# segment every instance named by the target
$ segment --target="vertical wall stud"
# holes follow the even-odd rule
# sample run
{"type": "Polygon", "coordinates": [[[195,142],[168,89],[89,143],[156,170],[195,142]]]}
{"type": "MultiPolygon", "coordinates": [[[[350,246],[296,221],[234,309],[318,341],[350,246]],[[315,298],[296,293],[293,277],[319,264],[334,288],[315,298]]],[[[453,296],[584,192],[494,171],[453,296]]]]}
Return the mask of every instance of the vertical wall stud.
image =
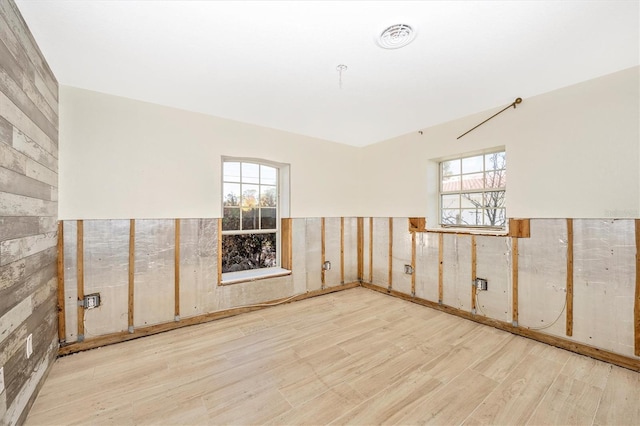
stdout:
{"type": "Polygon", "coordinates": [[[414,297],[416,293],[416,232],[411,232],[412,241],[411,262],[412,271],[411,278],[411,293],[414,297]]]}
{"type": "Polygon", "coordinates": [[[443,246],[444,238],[442,233],[438,233],[438,248],[439,252],[438,253],[439,260],[438,283],[438,303],[441,304],[443,303],[443,254],[444,256],[443,250],[443,246]]]}
{"type": "Polygon", "coordinates": [[[77,297],[78,301],[77,312],[77,340],[81,343],[84,339],[84,304],[83,306],[84,298],[84,259],[83,261],[84,252],[83,220],[78,220],[77,223],[77,297]]]}
{"type": "Polygon", "coordinates": [[[634,314],[635,354],[636,356],[640,356],[640,219],[635,219],[635,231],[636,253],[636,272],[635,293],[634,314]]]}
{"type": "Polygon", "coordinates": [[[128,290],[128,331],[133,334],[134,328],[134,288],[135,266],[135,219],[130,219],[129,245],[129,249],[128,290]]]}
{"type": "Polygon", "coordinates": [[[358,280],[362,282],[364,279],[364,220],[362,217],[358,217],[357,220],[357,264],[358,280]]]}
{"type": "Polygon", "coordinates": [[[573,219],[569,218],[567,220],[567,260],[566,283],[566,336],[572,336],[573,332],[573,305],[574,299],[573,295],[574,289],[574,284],[573,280],[574,276],[573,240],[574,235],[573,224],[573,219]]]}
{"type": "Polygon", "coordinates": [[[393,247],[393,218],[389,216],[388,223],[389,229],[388,252],[388,289],[391,290],[393,282],[393,247]]]}
{"type": "MultiPolygon", "coordinates": [[[[326,259],[325,247],[326,243],[326,238],[325,234],[326,232],[325,219],[323,216],[321,219],[321,265],[324,266],[326,259]]],[[[326,271],[322,266],[321,271],[321,288],[324,289],[325,287],[325,277],[326,271]]]]}
{"type": "Polygon", "coordinates": [[[373,217],[370,217],[369,220],[369,283],[373,283],[373,217]]]}
{"type": "Polygon", "coordinates": [[[174,320],[179,322],[180,316],[180,223],[181,225],[180,219],[175,219],[175,249],[174,251],[175,255],[174,264],[175,264],[174,271],[175,275],[174,306],[174,320]]]}
{"type": "Polygon", "coordinates": [[[58,321],[58,335],[60,343],[64,343],[66,339],[65,310],[64,283],[64,230],[63,221],[58,221],[58,233],[57,250],[58,254],[57,261],[57,280],[58,286],[57,299],[58,321]]]}
{"type": "Polygon", "coordinates": [[[471,278],[472,282],[471,291],[471,305],[472,311],[475,315],[477,308],[476,304],[477,288],[475,283],[477,276],[477,251],[476,236],[472,234],[471,239],[471,278]]]}
{"type": "Polygon", "coordinates": [[[512,326],[518,326],[518,238],[512,236],[512,326]]]}
{"type": "Polygon", "coordinates": [[[345,280],[344,265],[344,230],[344,217],[341,217],[340,222],[340,268],[341,280],[341,284],[344,284],[345,280]]]}
{"type": "Polygon", "coordinates": [[[223,245],[222,243],[223,239],[222,230],[222,217],[218,219],[217,234],[218,243],[217,246],[217,265],[218,285],[222,285],[222,249],[223,245]]]}

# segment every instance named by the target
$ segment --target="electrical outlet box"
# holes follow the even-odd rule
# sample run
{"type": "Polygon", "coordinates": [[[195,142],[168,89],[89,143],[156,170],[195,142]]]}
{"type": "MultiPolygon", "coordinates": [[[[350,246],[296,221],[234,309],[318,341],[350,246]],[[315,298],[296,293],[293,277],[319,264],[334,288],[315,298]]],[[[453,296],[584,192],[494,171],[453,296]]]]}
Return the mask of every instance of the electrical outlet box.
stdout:
{"type": "Polygon", "coordinates": [[[30,358],[33,352],[33,335],[31,334],[29,334],[26,341],[26,353],[27,359],[30,358]]]}
{"type": "Polygon", "coordinates": [[[4,375],[3,368],[4,367],[0,368],[0,393],[1,395],[4,390],[5,386],[4,381],[4,375]]]}
{"type": "Polygon", "coordinates": [[[411,265],[405,264],[404,267],[404,273],[410,275],[414,273],[414,269],[411,265]]]}
{"type": "Polygon", "coordinates": [[[93,294],[85,295],[83,301],[83,305],[85,309],[92,309],[100,306],[100,295],[99,293],[95,293],[93,294]]]}
{"type": "Polygon", "coordinates": [[[486,291],[488,288],[488,283],[487,279],[480,278],[476,278],[474,284],[477,290],[480,291],[486,291]]]}

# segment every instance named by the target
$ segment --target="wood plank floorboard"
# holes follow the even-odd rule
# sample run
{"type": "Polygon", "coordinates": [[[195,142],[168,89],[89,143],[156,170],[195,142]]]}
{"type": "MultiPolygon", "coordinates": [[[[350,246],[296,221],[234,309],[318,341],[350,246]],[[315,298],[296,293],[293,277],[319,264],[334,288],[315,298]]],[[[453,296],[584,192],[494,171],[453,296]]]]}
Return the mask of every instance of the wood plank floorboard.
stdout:
{"type": "Polygon", "coordinates": [[[581,356],[373,291],[357,288],[261,310],[67,356],[56,361],[26,420],[27,425],[82,425],[91,424],[134,425],[222,424],[227,425],[269,424],[274,425],[466,424],[533,425],[571,424],[582,425],[640,425],[640,373],[581,356]]]}

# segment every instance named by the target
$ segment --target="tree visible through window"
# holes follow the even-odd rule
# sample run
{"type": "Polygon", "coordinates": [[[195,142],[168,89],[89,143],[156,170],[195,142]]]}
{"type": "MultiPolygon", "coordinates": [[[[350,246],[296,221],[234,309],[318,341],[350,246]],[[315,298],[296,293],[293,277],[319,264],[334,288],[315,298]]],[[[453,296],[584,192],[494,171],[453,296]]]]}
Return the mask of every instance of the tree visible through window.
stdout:
{"type": "Polygon", "coordinates": [[[440,162],[440,221],[442,226],[471,226],[504,227],[506,222],[506,155],[504,151],[466,157],[440,162]]]}
{"type": "Polygon", "coordinates": [[[263,164],[238,161],[224,161],[223,166],[222,273],[273,267],[278,267],[277,245],[278,237],[278,168],[263,164]]]}

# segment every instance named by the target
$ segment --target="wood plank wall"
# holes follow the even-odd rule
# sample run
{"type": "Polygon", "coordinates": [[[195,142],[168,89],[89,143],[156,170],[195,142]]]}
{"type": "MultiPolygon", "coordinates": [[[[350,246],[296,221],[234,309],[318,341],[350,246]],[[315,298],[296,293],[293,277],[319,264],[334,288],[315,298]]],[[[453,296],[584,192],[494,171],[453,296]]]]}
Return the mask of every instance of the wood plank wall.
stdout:
{"type": "Polygon", "coordinates": [[[57,273],[56,256],[57,250],[58,84],[13,1],[0,0],[0,368],[3,368],[5,389],[0,391],[0,424],[22,423],[57,352],[58,346],[57,323],[57,273]],[[33,334],[33,355],[26,357],[26,339],[33,334]]]}

